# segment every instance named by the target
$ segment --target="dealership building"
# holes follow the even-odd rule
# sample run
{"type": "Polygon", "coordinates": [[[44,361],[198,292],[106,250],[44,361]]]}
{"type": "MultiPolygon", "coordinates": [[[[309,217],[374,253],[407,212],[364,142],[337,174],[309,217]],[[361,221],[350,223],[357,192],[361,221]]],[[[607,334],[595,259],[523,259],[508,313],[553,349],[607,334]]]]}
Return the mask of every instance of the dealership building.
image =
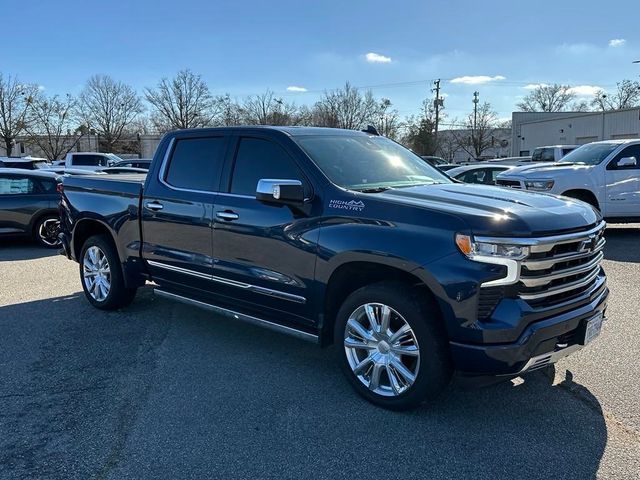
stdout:
{"type": "Polygon", "coordinates": [[[541,146],[563,144],[575,144],[579,145],[596,141],[614,139],[640,138],[640,108],[627,109],[602,112],[514,112],[512,115],[511,156],[530,156],[534,149],[541,146]]]}

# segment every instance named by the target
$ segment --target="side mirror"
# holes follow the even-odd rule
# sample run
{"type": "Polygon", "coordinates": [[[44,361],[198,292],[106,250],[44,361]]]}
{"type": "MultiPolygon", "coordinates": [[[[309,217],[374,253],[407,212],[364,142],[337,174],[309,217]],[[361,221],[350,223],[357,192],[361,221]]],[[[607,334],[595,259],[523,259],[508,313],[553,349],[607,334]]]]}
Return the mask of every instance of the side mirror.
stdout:
{"type": "Polygon", "coordinates": [[[637,166],[637,161],[636,157],[631,156],[633,157],[624,157],[618,160],[616,164],[617,167],[633,167],[637,166]]]}
{"type": "Polygon", "coordinates": [[[256,191],[256,199],[263,202],[287,204],[292,203],[300,204],[304,202],[304,189],[301,180],[279,179],[259,179],[256,191]]]}

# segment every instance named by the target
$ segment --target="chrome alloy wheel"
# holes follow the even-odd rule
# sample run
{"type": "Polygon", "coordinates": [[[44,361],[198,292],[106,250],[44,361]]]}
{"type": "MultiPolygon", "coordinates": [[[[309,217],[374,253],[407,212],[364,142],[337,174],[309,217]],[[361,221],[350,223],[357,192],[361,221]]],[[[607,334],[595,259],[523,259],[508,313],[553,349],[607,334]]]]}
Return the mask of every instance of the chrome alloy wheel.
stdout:
{"type": "Polygon", "coordinates": [[[60,242],[58,235],[60,231],[60,220],[56,218],[50,218],[45,220],[39,225],[38,230],[38,236],[41,242],[48,246],[53,247],[58,246],[60,242]]]}
{"type": "Polygon", "coordinates": [[[100,302],[105,300],[109,293],[111,288],[111,274],[108,260],[104,252],[98,246],[91,246],[85,252],[83,260],[83,280],[86,288],[93,299],[100,302]]]}
{"type": "Polygon", "coordinates": [[[397,311],[386,305],[378,303],[368,303],[359,307],[349,316],[344,333],[344,348],[350,368],[359,380],[371,391],[379,395],[391,397],[400,395],[412,386],[417,378],[420,362],[420,352],[416,336],[409,324],[397,311]]]}

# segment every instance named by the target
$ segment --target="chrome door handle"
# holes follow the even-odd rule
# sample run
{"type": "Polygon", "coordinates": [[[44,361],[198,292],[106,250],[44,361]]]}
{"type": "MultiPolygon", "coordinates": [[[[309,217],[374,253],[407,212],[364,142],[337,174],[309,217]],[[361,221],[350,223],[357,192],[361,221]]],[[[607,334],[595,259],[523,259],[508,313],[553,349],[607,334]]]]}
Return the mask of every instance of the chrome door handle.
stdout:
{"type": "Polygon", "coordinates": [[[147,208],[154,211],[162,210],[163,209],[163,205],[161,203],[154,201],[153,202],[149,202],[145,204],[146,208],[147,208]]]}
{"type": "Polygon", "coordinates": [[[218,212],[216,213],[216,217],[227,221],[236,220],[239,218],[239,215],[235,213],[231,212],[227,212],[223,211],[224,212],[218,212]]]}

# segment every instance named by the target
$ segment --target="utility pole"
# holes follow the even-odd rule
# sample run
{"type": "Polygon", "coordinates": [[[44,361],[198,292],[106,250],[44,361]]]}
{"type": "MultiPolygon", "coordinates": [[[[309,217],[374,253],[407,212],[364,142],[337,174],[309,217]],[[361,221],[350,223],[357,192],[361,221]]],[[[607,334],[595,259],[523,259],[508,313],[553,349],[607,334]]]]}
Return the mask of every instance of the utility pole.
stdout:
{"type": "Polygon", "coordinates": [[[475,131],[477,127],[477,106],[479,102],[479,92],[475,91],[473,95],[474,96],[473,100],[474,108],[474,116],[473,129],[475,133],[475,131]]]}
{"type": "Polygon", "coordinates": [[[438,144],[439,116],[440,108],[443,103],[440,97],[440,78],[434,82],[435,88],[431,91],[435,93],[434,105],[435,111],[435,133],[434,137],[436,150],[437,150],[438,144]]]}

